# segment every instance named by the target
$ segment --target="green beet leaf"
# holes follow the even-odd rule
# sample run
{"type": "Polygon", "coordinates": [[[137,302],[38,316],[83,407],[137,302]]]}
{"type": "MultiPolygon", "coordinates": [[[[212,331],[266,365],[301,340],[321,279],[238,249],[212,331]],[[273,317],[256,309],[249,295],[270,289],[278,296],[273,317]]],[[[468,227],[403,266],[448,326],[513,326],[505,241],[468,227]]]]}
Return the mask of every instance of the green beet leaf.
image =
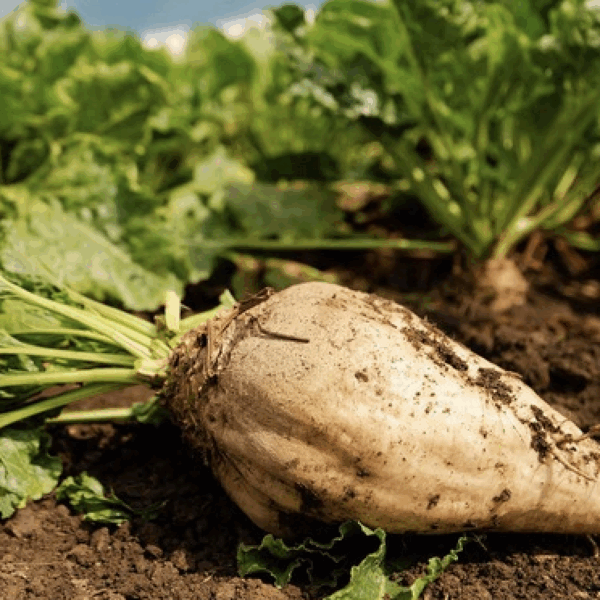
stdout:
{"type": "Polygon", "coordinates": [[[139,517],[146,521],[156,517],[163,503],[156,504],[141,510],[133,508],[113,494],[107,496],[101,481],[84,472],[76,476],[65,479],[56,490],[57,500],[69,503],[76,512],[83,514],[85,520],[101,524],[111,524],[118,525],[130,520],[134,517],[139,517]]]}
{"type": "Polygon", "coordinates": [[[48,493],[55,487],[62,470],[61,459],[48,455],[48,449],[50,438],[41,428],[32,429],[6,428],[1,431],[0,442],[0,518],[8,518],[18,509],[24,507],[29,500],[36,500],[48,493]]]}
{"type": "Polygon", "coordinates": [[[427,585],[437,579],[450,564],[456,561],[467,540],[465,536],[459,538],[455,547],[442,559],[435,557],[430,559],[425,574],[408,587],[397,584],[390,577],[393,569],[386,556],[386,533],[378,528],[374,530],[354,521],[349,521],[339,526],[339,533],[327,542],[317,542],[310,537],[295,545],[289,545],[269,534],[265,536],[260,544],[255,546],[240,545],[237,557],[240,576],[256,573],[265,573],[272,576],[276,585],[281,588],[290,582],[294,574],[303,571],[314,588],[337,587],[349,576],[349,581],[340,589],[328,596],[325,600],[417,600],[427,585]],[[360,548],[363,553],[357,556],[356,548],[360,548]]]}
{"type": "Polygon", "coordinates": [[[48,272],[55,274],[62,283],[74,289],[101,299],[120,298],[129,308],[140,310],[152,310],[164,302],[165,291],[169,289],[180,291],[181,285],[172,275],[161,276],[147,270],[133,261],[126,251],[109,240],[106,236],[71,213],[65,212],[58,203],[48,203],[29,197],[24,199],[28,210],[7,225],[7,231],[4,244],[0,251],[0,260],[7,270],[14,272],[23,272],[22,256],[37,257],[25,265],[26,271],[44,275],[48,272]]]}

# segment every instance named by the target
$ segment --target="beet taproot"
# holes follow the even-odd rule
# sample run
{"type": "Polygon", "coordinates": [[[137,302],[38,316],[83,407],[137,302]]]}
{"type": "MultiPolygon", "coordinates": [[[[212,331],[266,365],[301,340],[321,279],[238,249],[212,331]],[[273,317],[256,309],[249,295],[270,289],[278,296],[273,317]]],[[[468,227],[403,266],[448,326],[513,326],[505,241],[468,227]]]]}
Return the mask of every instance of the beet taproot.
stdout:
{"type": "Polygon", "coordinates": [[[337,523],[351,518],[393,532],[447,533],[472,529],[600,534],[600,445],[545,402],[517,376],[481,358],[405,308],[388,300],[327,283],[304,283],[277,293],[265,293],[218,314],[213,320],[186,335],[171,358],[169,378],[164,393],[170,411],[192,445],[199,449],[228,494],[259,528],[285,537],[296,534],[300,523],[337,523]]]}

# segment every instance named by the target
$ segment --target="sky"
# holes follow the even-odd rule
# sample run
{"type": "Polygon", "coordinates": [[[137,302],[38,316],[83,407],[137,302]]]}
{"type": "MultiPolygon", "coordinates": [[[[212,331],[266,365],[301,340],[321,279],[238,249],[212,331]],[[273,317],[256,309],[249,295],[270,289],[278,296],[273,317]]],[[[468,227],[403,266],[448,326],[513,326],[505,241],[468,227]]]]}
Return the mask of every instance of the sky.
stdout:
{"type": "MultiPolygon", "coordinates": [[[[195,24],[212,24],[224,29],[234,36],[242,33],[245,27],[260,25],[263,7],[283,4],[285,0],[221,0],[217,2],[204,0],[61,0],[63,8],[74,9],[90,28],[103,28],[109,26],[135,30],[150,47],[166,43],[174,53],[183,45],[186,32],[195,24]]],[[[19,0],[0,0],[0,18],[8,14],[20,4],[19,0]]],[[[297,4],[313,9],[322,4],[322,0],[295,0],[297,4]]]]}

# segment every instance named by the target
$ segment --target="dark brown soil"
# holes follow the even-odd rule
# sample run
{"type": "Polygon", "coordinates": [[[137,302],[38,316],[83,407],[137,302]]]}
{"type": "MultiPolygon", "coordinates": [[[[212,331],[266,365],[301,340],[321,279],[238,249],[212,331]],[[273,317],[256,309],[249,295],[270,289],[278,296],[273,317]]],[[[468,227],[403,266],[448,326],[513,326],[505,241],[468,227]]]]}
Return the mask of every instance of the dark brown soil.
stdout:
{"type": "MultiPolygon", "coordinates": [[[[87,470],[134,507],[145,507],[156,502],[166,503],[157,520],[149,523],[135,522],[118,527],[95,526],[83,521],[65,506],[57,504],[52,495],[19,511],[13,518],[0,525],[0,596],[1,600],[66,599],[71,600],[196,599],[219,600],[291,600],[310,596],[307,588],[300,582],[278,591],[267,579],[239,578],[236,573],[236,550],[239,542],[257,543],[263,536],[224,495],[205,467],[198,463],[182,443],[175,428],[167,424],[157,427],[138,425],[53,427],[54,449],[65,461],[65,476],[87,470]]],[[[534,286],[527,305],[496,317],[474,296],[466,285],[455,284],[420,296],[402,296],[406,302],[450,334],[494,362],[521,375],[540,394],[585,429],[600,422],[600,284],[597,279],[573,280],[551,273],[530,273],[534,286]]],[[[594,538],[579,536],[517,535],[487,534],[468,544],[458,559],[422,596],[430,600],[586,599],[600,598],[600,559],[594,538]]],[[[424,572],[429,556],[445,554],[456,545],[457,536],[429,537],[393,536],[390,553],[414,557],[413,567],[397,576],[399,581],[409,583],[424,572]]],[[[101,398],[95,405],[114,405],[138,401],[146,392],[141,388],[138,393],[101,398]]],[[[388,285],[376,291],[396,299],[403,298],[388,285]]]]}

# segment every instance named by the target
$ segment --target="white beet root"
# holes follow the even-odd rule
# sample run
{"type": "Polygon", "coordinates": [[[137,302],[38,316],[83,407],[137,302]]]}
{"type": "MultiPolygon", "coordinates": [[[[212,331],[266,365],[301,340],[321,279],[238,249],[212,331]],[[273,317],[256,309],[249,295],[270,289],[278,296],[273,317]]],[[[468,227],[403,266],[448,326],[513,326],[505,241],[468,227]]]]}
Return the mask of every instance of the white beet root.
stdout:
{"type": "Polygon", "coordinates": [[[541,532],[600,533],[600,445],[591,439],[580,439],[582,431],[539,397],[516,376],[479,357],[403,307],[381,298],[325,283],[307,283],[290,287],[253,306],[251,302],[216,317],[211,324],[187,335],[172,361],[172,378],[167,387],[169,407],[193,444],[200,448],[229,495],[258,526],[277,535],[294,535],[305,518],[332,523],[352,519],[393,532],[443,533],[473,529],[541,532]]]}

